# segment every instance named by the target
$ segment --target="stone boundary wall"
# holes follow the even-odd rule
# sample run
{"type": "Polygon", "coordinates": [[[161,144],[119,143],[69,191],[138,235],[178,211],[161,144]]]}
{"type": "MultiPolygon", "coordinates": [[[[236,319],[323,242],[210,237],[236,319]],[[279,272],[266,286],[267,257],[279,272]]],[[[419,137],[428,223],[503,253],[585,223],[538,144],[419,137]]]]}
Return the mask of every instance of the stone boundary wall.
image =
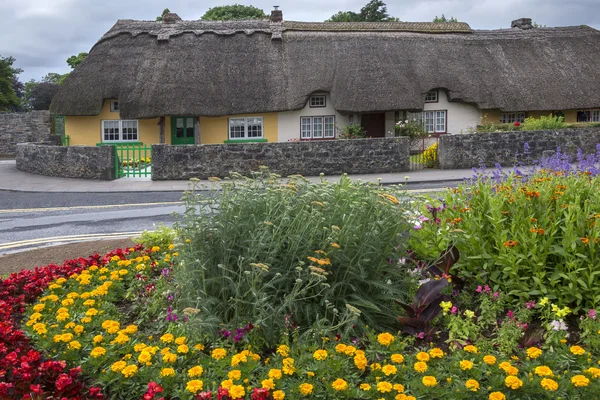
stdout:
{"type": "Polygon", "coordinates": [[[17,113],[0,113],[0,156],[14,156],[17,143],[34,142],[40,142],[44,141],[51,131],[50,112],[46,110],[42,111],[36,111],[17,113]]]}
{"type": "Polygon", "coordinates": [[[113,146],[72,146],[68,147],[28,143],[19,143],[16,148],[16,168],[20,171],[34,174],[58,177],[103,180],[115,180],[115,152],[113,146]]]}
{"type": "Polygon", "coordinates": [[[481,162],[487,167],[492,167],[498,162],[504,167],[511,167],[518,161],[525,162],[542,158],[545,151],[547,155],[560,147],[561,151],[574,156],[579,148],[586,154],[596,153],[596,145],[600,143],[600,128],[579,128],[542,131],[523,131],[443,135],[439,137],[438,152],[439,165],[441,169],[464,169],[479,166],[481,162]],[[529,157],[523,157],[525,142],[529,147],[529,157]]]}
{"type": "Polygon", "coordinates": [[[405,137],[394,138],[339,140],[302,142],[266,143],[249,143],[181,146],[159,145],[152,145],[152,180],[186,180],[191,178],[226,177],[231,171],[245,175],[258,170],[260,166],[267,166],[271,172],[285,176],[295,174],[310,176],[316,176],[322,173],[326,175],[349,174],[363,174],[409,171],[409,140],[405,137]]]}

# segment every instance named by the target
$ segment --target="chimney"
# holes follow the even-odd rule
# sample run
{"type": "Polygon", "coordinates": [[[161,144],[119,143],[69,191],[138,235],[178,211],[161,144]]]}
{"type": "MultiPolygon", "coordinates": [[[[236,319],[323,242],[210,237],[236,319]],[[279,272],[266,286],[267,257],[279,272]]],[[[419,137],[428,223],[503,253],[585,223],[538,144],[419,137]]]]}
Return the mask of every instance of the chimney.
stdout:
{"type": "Polygon", "coordinates": [[[274,10],[272,10],[270,18],[270,21],[273,23],[281,23],[283,20],[283,15],[282,10],[279,10],[279,6],[274,6],[274,10]]]}
{"type": "Polygon", "coordinates": [[[522,18],[514,20],[511,23],[511,28],[516,28],[524,30],[530,29],[534,28],[533,27],[531,18],[522,18]]]}
{"type": "Polygon", "coordinates": [[[162,22],[165,24],[174,24],[183,20],[175,13],[167,13],[163,15],[163,17],[162,22]]]}

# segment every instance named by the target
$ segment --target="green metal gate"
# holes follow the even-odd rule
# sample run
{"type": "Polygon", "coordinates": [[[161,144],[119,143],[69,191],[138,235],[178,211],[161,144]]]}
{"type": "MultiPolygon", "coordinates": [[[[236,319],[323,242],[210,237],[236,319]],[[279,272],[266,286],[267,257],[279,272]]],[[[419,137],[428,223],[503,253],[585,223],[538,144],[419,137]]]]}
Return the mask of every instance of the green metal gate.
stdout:
{"type": "Polygon", "coordinates": [[[120,143],[114,145],[115,149],[115,169],[117,178],[128,177],[152,177],[152,167],[151,163],[152,159],[152,148],[141,143],[120,143]]]}
{"type": "Polygon", "coordinates": [[[69,146],[69,137],[65,133],[65,117],[60,115],[51,114],[51,134],[57,135],[61,135],[61,142],[63,146],[69,146]]]}

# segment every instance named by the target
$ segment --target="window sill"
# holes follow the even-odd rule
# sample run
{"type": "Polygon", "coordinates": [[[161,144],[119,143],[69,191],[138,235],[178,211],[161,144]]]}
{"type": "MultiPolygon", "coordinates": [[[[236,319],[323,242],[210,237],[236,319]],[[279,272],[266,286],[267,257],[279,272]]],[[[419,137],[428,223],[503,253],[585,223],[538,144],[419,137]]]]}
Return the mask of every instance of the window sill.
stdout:
{"type": "Polygon", "coordinates": [[[134,141],[114,141],[112,142],[107,142],[97,143],[96,146],[116,145],[142,145],[143,143],[144,142],[134,141]]]}
{"type": "Polygon", "coordinates": [[[224,141],[223,143],[227,144],[244,143],[251,143],[268,142],[268,139],[261,138],[258,138],[254,139],[229,139],[224,141]]]}

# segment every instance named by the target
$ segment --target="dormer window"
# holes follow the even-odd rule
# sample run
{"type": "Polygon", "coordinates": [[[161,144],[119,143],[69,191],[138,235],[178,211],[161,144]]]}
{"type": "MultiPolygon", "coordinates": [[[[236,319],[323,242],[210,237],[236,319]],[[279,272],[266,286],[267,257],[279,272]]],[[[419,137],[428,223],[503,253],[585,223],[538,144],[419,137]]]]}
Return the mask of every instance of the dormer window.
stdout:
{"type": "Polygon", "coordinates": [[[119,104],[118,100],[111,100],[110,103],[110,111],[113,112],[119,112],[119,104]]]}
{"type": "Polygon", "coordinates": [[[436,90],[431,91],[427,92],[425,99],[425,103],[433,103],[438,102],[438,91],[436,90]]]}
{"type": "Polygon", "coordinates": [[[312,97],[311,95],[309,102],[309,106],[312,108],[325,107],[326,105],[326,96],[324,95],[313,95],[312,97]]]}

